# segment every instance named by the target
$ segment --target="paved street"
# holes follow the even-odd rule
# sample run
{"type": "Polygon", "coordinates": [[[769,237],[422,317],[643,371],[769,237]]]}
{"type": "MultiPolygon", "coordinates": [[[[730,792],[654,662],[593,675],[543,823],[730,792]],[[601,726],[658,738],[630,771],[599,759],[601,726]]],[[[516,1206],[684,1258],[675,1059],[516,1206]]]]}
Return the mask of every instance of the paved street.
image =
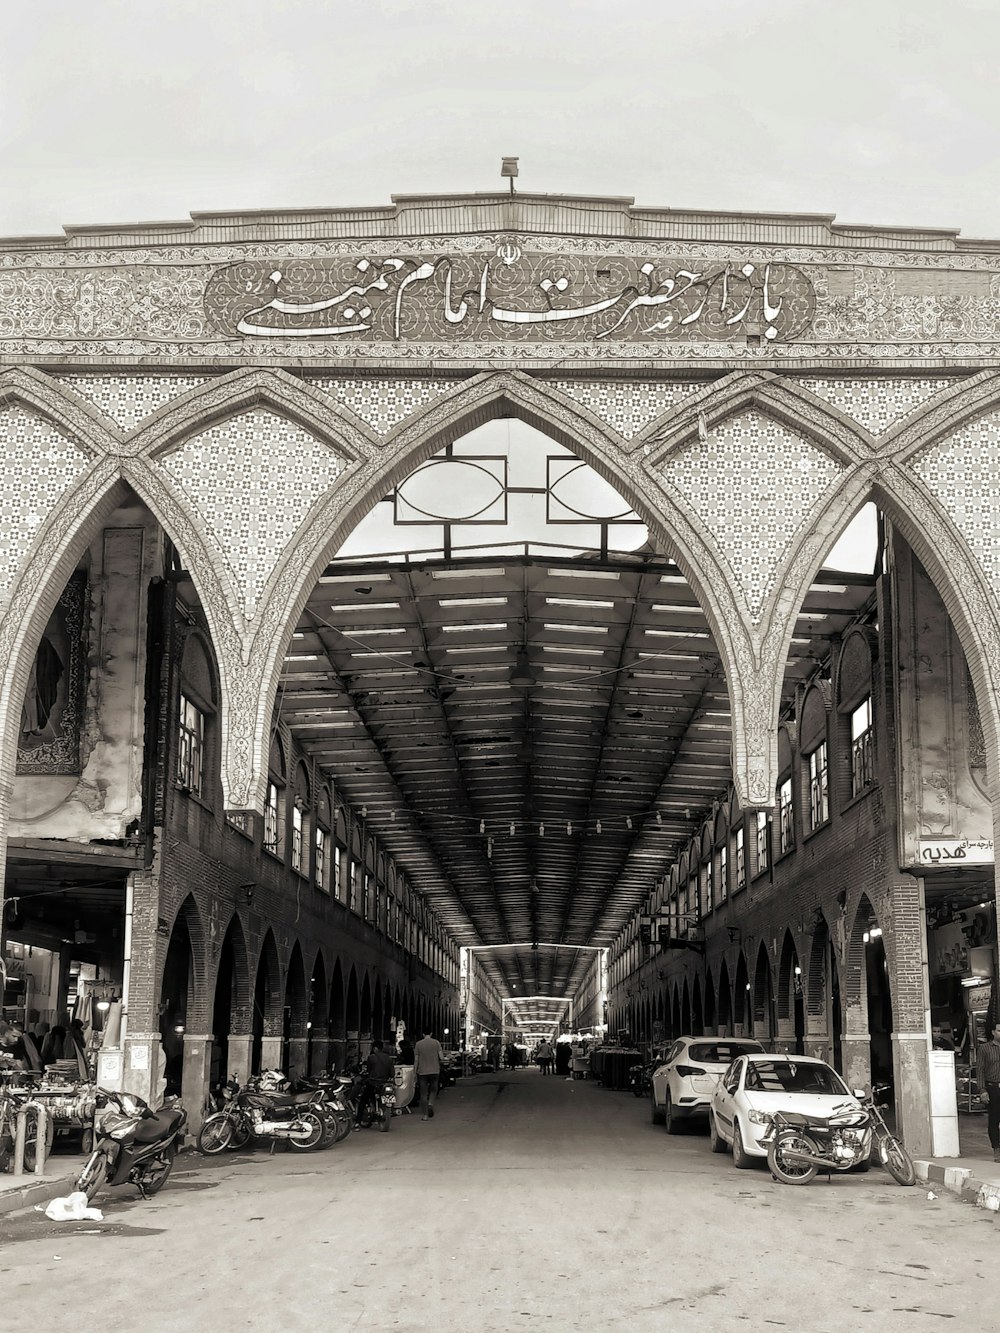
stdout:
{"type": "Polygon", "coordinates": [[[793,1330],[797,1333],[940,1330],[945,1319],[965,1333],[986,1333],[1000,1325],[999,1233],[990,1215],[946,1195],[929,1202],[926,1188],[899,1189],[881,1170],[796,1190],[773,1183],[766,1169],[737,1173],[728,1157],[714,1157],[700,1132],[671,1138],[650,1123],[647,1104],[625,1094],[524,1070],[469,1079],[442,1094],[434,1121],[397,1117],[389,1135],[363,1130],[326,1153],[230,1156],[212,1161],[186,1153],[162,1196],[143,1204],[131,1188],[101,1195],[105,1223],[54,1224],[35,1212],[0,1219],[0,1290],[10,1327],[45,1329],[101,1315],[101,1326],[121,1330],[269,1329],[506,1330],[514,1329],[793,1330]]]}

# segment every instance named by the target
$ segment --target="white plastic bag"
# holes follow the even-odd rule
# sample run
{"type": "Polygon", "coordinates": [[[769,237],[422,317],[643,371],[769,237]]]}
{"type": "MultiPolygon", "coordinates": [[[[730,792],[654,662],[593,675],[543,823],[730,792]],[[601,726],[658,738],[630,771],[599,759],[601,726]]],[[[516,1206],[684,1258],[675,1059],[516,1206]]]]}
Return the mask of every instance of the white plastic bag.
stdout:
{"type": "Polygon", "coordinates": [[[80,1220],[103,1221],[103,1212],[99,1209],[88,1206],[87,1194],[82,1191],[77,1191],[66,1196],[58,1197],[52,1200],[45,1209],[46,1216],[51,1220],[61,1221],[80,1220]]]}

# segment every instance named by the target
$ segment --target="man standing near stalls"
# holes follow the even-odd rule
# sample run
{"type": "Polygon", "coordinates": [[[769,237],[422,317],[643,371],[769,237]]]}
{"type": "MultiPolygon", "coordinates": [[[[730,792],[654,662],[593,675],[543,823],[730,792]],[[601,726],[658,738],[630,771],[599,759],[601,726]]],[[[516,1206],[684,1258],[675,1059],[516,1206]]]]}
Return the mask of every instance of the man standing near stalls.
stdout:
{"type": "Polygon", "coordinates": [[[426,1030],[414,1047],[415,1059],[415,1070],[419,1085],[421,1103],[424,1109],[421,1120],[427,1120],[434,1117],[434,1106],[440,1075],[443,1050],[440,1043],[426,1030]]]}
{"type": "Polygon", "coordinates": [[[1000,1035],[1000,1025],[994,1027],[991,1040],[979,1046],[977,1057],[977,1070],[980,1095],[987,1104],[988,1118],[988,1133],[995,1161],[1000,1162],[1000,1035]]]}

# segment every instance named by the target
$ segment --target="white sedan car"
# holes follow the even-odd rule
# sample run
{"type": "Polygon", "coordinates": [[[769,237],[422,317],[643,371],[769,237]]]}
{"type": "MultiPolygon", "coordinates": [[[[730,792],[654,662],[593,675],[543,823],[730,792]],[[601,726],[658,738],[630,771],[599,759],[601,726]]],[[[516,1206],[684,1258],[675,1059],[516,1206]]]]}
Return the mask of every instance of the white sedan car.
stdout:
{"type": "Polygon", "coordinates": [[[676,1133],[683,1120],[707,1114],[711,1097],[720,1078],[739,1055],[751,1052],[763,1052],[763,1046],[754,1039],[683,1036],[677,1039],[665,1054],[664,1061],[653,1072],[651,1086],[651,1117],[654,1124],[664,1124],[668,1133],[676,1133]]]}
{"type": "Polygon", "coordinates": [[[717,1085],[711,1100],[709,1123],[711,1150],[719,1154],[732,1146],[734,1167],[746,1169],[754,1158],[766,1158],[767,1150],[760,1140],[767,1134],[773,1113],[778,1110],[827,1117],[835,1110],[860,1109],[860,1104],[834,1069],[821,1059],[799,1055],[749,1054],[734,1060],[717,1085]]]}

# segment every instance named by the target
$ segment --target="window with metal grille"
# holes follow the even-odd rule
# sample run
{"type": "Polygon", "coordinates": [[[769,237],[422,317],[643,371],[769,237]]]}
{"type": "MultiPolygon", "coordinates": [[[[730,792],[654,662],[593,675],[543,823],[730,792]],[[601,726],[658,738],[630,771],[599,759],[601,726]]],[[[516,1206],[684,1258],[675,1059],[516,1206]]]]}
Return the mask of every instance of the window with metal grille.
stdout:
{"type": "Polygon", "coordinates": [[[869,696],[851,713],[852,769],[852,796],[856,796],[863,790],[874,783],[874,740],[871,697],[869,696]]]}
{"type": "Polygon", "coordinates": [[[794,832],[792,786],[791,778],[787,778],[778,787],[779,838],[780,851],[783,854],[791,850],[794,845],[794,832]]]}
{"type": "Polygon", "coordinates": [[[324,828],[317,826],[315,836],[315,883],[317,888],[325,892],[329,892],[329,886],[327,880],[328,869],[327,862],[329,835],[324,828]]]}
{"type": "Polygon", "coordinates": [[[264,849],[274,855],[279,855],[280,851],[279,837],[280,827],[280,794],[279,789],[273,781],[269,780],[264,815],[264,837],[263,841],[264,849]]]}
{"type": "Polygon", "coordinates": [[[177,782],[192,793],[201,796],[203,781],[205,727],[206,715],[185,695],[181,693],[178,732],[177,782]]]}
{"type": "Polygon", "coordinates": [[[702,867],[700,875],[701,883],[701,916],[707,915],[714,910],[714,888],[711,862],[702,867]]]}
{"type": "Polygon", "coordinates": [[[739,827],[736,832],[736,889],[742,889],[746,887],[746,870],[745,837],[744,827],[739,827]]]}
{"type": "Polygon", "coordinates": [[[828,771],[828,754],[827,745],[825,741],[808,755],[810,803],[810,827],[813,831],[829,820],[828,771]]]}
{"type": "Polygon", "coordinates": [[[356,861],[352,857],[348,863],[348,904],[351,910],[358,911],[358,866],[356,861]]]}
{"type": "Polygon", "coordinates": [[[728,896],[728,848],[724,843],[717,852],[716,873],[717,892],[720,903],[726,901],[728,896]]]}
{"type": "Polygon", "coordinates": [[[298,805],[294,805],[292,811],[291,865],[294,870],[301,872],[303,867],[303,814],[298,805]]]}
{"type": "Polygon", "coordinates": [[[767,813],[759,810],[756,815],[756,834],[757,868],[758,872],[766,870],[769,864],[769,829],[767,813]]]}
{"type": "Polygon", "coordinates": [[[333,853],[333,892],[338,901],[343,901],[343,887],[341,878],[342,864],[342,851],[341,847],[338,843],[334,842],[333,853]]]}

